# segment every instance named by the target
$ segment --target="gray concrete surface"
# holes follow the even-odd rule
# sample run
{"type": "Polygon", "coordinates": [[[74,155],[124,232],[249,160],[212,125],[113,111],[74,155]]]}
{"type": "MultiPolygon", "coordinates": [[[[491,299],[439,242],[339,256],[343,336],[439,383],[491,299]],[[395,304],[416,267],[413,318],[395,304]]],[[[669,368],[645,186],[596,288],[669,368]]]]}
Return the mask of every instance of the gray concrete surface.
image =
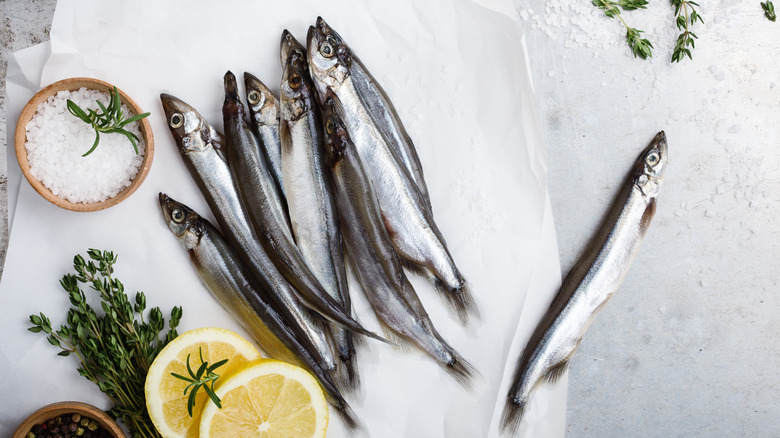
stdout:
{"type": "MultiPolygon", "coordinates": [[[[566,273],[595,229],[631,163],[657,130],[665,130],[669,138],[671,162],[654,223],[624,284],[590,328],[570,368],[567,437],[780,437],[779,361],[778,282],[780,223],[780,157],[778,123],[780,119],[780,24],[764,20],[757,0],[725,0],[704,4],[700,11],[706,22],[694,28],[699,37],[692,59],[673,65],[668,61],[676,37],[671,8],[666,2],[651,3],[647,10],[623,14],[655,42],[654,59],[646,61],[633,59],[621,39],[624,31],[618,22],[601,16],[589,2],[568,3],[557,0],[522,0],[511,5],[525,27],[528,49],[547,145],[549,181],[562,267],[566,273]]],[[[47,40],[55,0],[0,0],[0,73],[4,83],[8,53],[47,40]]],[[[1,151],[0,182],[0,246],[4,258],[7,233],[5,150],[1,151]]],[[[0,145],[6,145],[5,107],[0,103],[0,145]]]]}

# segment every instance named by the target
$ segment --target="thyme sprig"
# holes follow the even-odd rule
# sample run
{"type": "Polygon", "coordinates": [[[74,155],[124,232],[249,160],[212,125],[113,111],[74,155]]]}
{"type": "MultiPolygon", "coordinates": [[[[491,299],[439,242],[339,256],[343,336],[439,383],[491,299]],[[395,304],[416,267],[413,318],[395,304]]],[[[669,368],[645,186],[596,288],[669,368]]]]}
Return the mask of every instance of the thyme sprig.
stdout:
{"type": "Polygon", "coordinates": [[[108,107],[98,100],[96,103],[100,108],[100,112],[90,109],[86,112],[70,99],[67,100],[67,107],[70,113],[92,126],[96,133],[96,137],[92,146],[82,157],[89,155],[97,148],[100,140],[100,133],[118,133],[126,136],[132,144],[136,154],[138,154],[137,142],[139,141],[138,137],[134,134],[124,129],[126,125],[149,116],[149,112],[133,116],[128,119],[124,119],[124,115],[121,107],[121,101],[118,90],[115,86],[110,94],[110,99],[108,107]]]}
{"type": "Polygon", "coordinates": [[[630,27],[621,16],[621,10],[626,11],[641,9],[645,9],[649,1],[643,0],[620,0],[616,1],[610,0],[592,0],[592,4],[600,9],[604,10],[606,16],[612,18],[618,18],[626,29],[626,40],[635,58],[638,57],[645,59],[652,56],[652,50],[653,46],[650,41],[641,37],[642,30],[630,27]]]}
{"type": "Polygon", "coordinates": [[[768,1],[760,3],[764,12],[765,17],[769,20],[775,23],[777,18],[774,10],[774,6],[772,2],[773,1],[768,0],[768,1]]]}
{"type": "Polygon", "coordinates": [[[671,57],[672,62],[680,62],[686,56],[692,59],[691,49],[695,48],[695,44],[694,39],[699,38],[690,29],[693,24],[698,21],[703,23],[703,19],[694,8],[700,6],[696,2],[688,0],[671,0],[671,4],[675,7],[676,25],[678,30],[682,31],[677,40],[671,57]]]}
{"type": "Polygon", "coordinates": [[[66,323],[54,330],[48,317],[42,313],[29,316],[32,326],[28,330],[35,333],[45,332],[49,343],[61,349],[59,356],[76,355],[80,361],[78,373],[98,386],[114,403],[109,414],[125,423],[135,437],[160,437],[147,413],[144,391],[144,383],[150,365],[162,348],[177,336],[176,329],[182,316],[182,307],[174,307],[171,312],[167,333],[163,332],[165,321],[160,309],[155,307],[146,312],[146,298],[143,292],[137,292],[132,303],[125,292],[124,285],[113,276],[117,256],[113,252],[90,249],[88,253],[89,262],[80,255],[74,256],[73,267],[76,273],[63,276],[59,283],[68,294],[71,306],[67,313],[66,323]],[[88,285],[97,293],[101,301],[102,314],[98,314],[87,302],[87,296],[79,285],[88,285]]]}
{"type": "Polygon", "coordinates": [[[202,387],[210,398],[218,408],[222,409],[221,401],[214,391],[214,385],[216,381],[220,376],[213,371],[228,362],[228,358],[209,366],[208,362],[204,361],[201,348],[199,348],[199,353],[201,364],[195,372],[190,364],[190,354],[187,355],[187,370],[190,375],[189,377],[174,373],[170,373],[172,376],[190,383],[185,388],[183,394],[186,395],[190,392],[188,399],[188,412],[191,418],[193,415],[193,410],[196,400],[196,395],[199,389],[202,387]]]}

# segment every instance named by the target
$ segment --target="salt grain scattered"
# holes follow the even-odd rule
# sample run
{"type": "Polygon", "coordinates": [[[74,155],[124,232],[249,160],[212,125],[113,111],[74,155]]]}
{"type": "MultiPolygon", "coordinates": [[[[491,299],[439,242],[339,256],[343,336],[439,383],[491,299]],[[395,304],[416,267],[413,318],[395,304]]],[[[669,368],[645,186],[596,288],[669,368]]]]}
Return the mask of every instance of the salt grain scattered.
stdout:
{"type": "MultiPolygon", "coordinates": [[[[100,135],[100,144],[89,156],[81,156],[92,147],[95,137],[95,131],[91,126],[69,113],[67,109],[67,99],[71,100],[84,110],[98,110],[97,99],[106,106],[111,98],[107,93],[83,88],[75,92],[61,91],[38,106],[37,112],[26,126],[27,136],[26,146],[31,175],[59,197],[74,203],[91,203],[100,202],[115,196],[123,189],[131,184],[143,161],[146,146],[136,121],[123,128],[139,137],[137,155],[127,137],[116,133],[100,135]]],[[[129,117],[133,114],[129,108],[122,104],[122,112],[129,117]]]]}

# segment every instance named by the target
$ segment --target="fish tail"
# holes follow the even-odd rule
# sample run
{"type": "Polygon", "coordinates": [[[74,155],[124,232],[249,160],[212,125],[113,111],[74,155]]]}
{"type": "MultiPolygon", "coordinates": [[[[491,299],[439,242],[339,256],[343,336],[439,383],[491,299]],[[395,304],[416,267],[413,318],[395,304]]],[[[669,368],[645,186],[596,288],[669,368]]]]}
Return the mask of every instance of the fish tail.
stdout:
{"type": "Polygon", "coordinates": [[[360,386],[360,376],[358,370],[356,357],[353,355],[349,357],[340,357],[340,360],[333,374],[335,381],[342,390],[346,392],[355,392],[360,386]]]}
{"type": "Polygon", "coordinates": [[[473,379],[479,374],[475,367],[467,361],[455,353],[453,352],[451,361],[446,365],[445,369],[457,382],[467,390],[471,390],[472,388],[473,379]]]}
{"type": "Polygon", "coordinates": [[[351,432],[356,432],[360,430],[366,430],[361,420],[357,416],[347,402],[342,400],[342,401],[334,406],[338,415],[341,419],[346,428],[351,432]]]}
{"type": "Polygon", "coordinates": [[[518,399],[510,397],[508,398],[501,416],[501,429],[503,433],[513,436],[517,433],[527,403],[518,399]]]}
{"type": "Polygon", "coordinates": [[[469,314],[479,318],[480,317],[478,308],[467,283],[463,281],[456,287],[450,287],[436,277],[431,277],[431,281],[436,291],[447,306],[458,318],[463,326],[468,324],[469,314]]]}
{"type": "Polygon", "coordinates": [[[354,341],[357,339],[352,333],[347,330],[341,330],[333,334],[334,340],[339,359],[335,370],[332,375],[340,388],[347,392],[353,392],[359,388],[360,384],[360,378],[359,374],[354,341]]]}

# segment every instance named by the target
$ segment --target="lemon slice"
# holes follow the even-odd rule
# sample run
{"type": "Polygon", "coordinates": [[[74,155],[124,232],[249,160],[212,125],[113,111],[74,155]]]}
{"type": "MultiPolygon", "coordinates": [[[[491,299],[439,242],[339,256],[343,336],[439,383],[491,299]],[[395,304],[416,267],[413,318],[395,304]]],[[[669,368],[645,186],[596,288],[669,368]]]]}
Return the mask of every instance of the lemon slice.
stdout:
{"type": "Polygon", "coordinates": [[[217,408],[212,402],[203,408],[200,426],[200,438],[240,437],[249,438],[279,438],[284,437],[307,438],[320,438],[325,437],[328,421],[328,407],[322,390],[316,379],[304,369],[287,363],[269,359],[263,359],[249,364],[229,377],[216,391],[222,402],[222,409],[217,408]]]}
{"type": "Polygon", "coordinates": [[[202,407],[209,398],[203,389],[198,390],[192,418],[189,414],[187,408],[189,392],[185,396],[184,391],[188,383],[170,374],[175,373],[189,377],[186,364],[188,355],[190,355],[190,364],[193,370],[197,370],[201,363],[200,355],[202,351],[203,361],[213,364],[224,359],[228,359],[227,363],[214,371],[221,376],[215,383],[215,389],[233,372],[244,365],[261,357],[259,353],[251,343],[236,333],[226,329],[208,327],[188,331],[179,335],[160,352],[151,365],[145,381],[145,394],[148,413],[157,430],[166,438],[182,438],[186,437],[197,438],[202,407]]]}

